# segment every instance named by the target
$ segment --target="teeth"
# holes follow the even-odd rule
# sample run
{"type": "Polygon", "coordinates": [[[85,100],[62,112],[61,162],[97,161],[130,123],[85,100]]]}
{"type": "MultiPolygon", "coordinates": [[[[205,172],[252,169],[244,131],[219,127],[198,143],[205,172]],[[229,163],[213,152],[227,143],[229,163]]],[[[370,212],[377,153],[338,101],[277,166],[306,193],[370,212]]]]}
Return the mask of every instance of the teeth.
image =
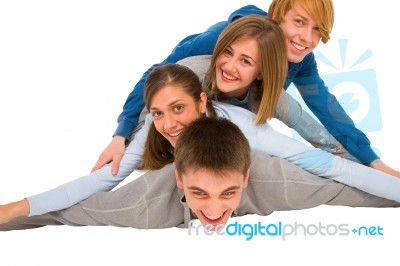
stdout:
{"type": "Polygon", "coordinates": [[[237,78],[233,76],[231,76],[227,74],[224,72],[222,72],[223,77],[224,77],[230,80],[237,80],[237,78]]]}
{"type": "Polygon", "coordinates": [[[210,216],[203,213],[205,217],[206,216],[208,219],[212,220],[216,220],[222,217],[223,214],[222,214],[219,216],[210,216]]]}
{"type": "Polygon", "coordinates": [[[306,47],[294,42],[291,42],[291,43],[296,49],[301,50],[305,50],[306,48],[306,47]]]}
{"type": "Polygon", "coordinates": [[[178,131],[180,132],[170,133],[168,134],[172,137],[175,137],[179,135],[181,132],[182,131],[178,131]]]}

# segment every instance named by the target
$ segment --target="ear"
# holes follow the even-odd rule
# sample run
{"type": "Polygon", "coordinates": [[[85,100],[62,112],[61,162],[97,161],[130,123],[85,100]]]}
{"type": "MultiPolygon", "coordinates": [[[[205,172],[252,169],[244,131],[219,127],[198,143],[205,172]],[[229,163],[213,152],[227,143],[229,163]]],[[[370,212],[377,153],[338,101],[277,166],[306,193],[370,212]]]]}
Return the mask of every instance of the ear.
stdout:
{"type": "Polygon", "coordinates": [[[248,182],[250,175],[250,170],[249,168],[243,178],[243,188],[246,188],[248,186],[248,182]]]}
{"type": "Polygon", "coordinates": [[[256,77],[257,80],[262,80],[262,78],[261,74],[258,74],[256,77]]]}
{"type": "Polygon", "coordinates": [[[275,23],[276,21],[276,15],[274,12],[271,17],[271,18],[275,23]]]}
{"type": "Polygon", "coordinates": [[[183,189],[183,185],[181,176],[177,170],[175,166],[175,162],[174,165],[175,176],[177,185],[177,186],[179,189],[183,189]]]}
{"type": "Polygon", "coordinates": [[[206,111],[207,107],[207,94],[205,92],[201,92],[200,97],[200,104],[199,109],[200,107],[200,111],[203,115],[206,111]]]}

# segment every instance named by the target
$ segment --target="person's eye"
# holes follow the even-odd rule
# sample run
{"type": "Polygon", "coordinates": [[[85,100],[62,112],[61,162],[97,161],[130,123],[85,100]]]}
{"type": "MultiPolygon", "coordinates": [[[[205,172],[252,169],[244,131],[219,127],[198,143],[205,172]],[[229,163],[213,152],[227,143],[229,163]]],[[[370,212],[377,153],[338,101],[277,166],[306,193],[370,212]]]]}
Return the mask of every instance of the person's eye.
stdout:
{"type": "Polygon", "coordinates": [[[184,110],[184,106],[182,105],[178,105],[174,107],[175,112],[182,112],[184,110]]]}
{"type": "Polygon", "coordinates": [[[223,196],[226,197],[230,197],[234,195],[235,193],[235,191],[227,191],[223,193],[223,196]]]}
{"type": "Polygon", "coordinates": [[[203,197],[207,195],[203,192],[201,191],[200,191],[194,191],[191,193],[197,197],[203,197]]]}
{"type": "Polygon", "coordinates": [[[295,22],[300,25],[304,25],[304,21],[301,19],[295,19],[295,22]]]}
{"type": "Polygon", "coordinates": [[[246,59],[242,59],[242,63],[246,65],[251,65],[251,62],[250,61],[246,59]]]}
{"type": "Polygon", "coordinates": [[[159,118],[161,116],[161,112],[157,111],[155,111],[151,113],[152,117],[155,119],[159,118]]]}
{"type": "Polygon", "coordinates": [[[319,32],[320,32],[320,28],[318,27],[314,27],[313,30],[319,32]]]}
{"type": "Polygon", "coordinates": [[[232,56],[233,54],[231,50],[227,49],[224,51],[224,54],[227,56],[232,56]]]}

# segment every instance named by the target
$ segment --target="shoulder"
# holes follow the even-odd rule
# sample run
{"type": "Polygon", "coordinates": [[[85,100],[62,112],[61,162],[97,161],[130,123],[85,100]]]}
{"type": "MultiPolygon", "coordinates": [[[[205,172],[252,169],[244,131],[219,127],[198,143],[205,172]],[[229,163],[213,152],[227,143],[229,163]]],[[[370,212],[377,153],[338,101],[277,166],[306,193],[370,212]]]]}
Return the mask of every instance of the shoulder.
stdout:
{"type": "Polygon", "coordinates": [[[312,52],[306,56],[300,64],[300,68],[299,73],[300,76],[312,76],[310,75],[314,76],[319,73],[318,72],[317,69],[317,65],[314,53],[312,52]]]}
{"type": "Polygon", "coordinates": [[[203,81],[205,76],[210,66],[211,59],[211,55],[200,55],[198,56],[192,56],[182,59],[177,62],[177,64],[183,65],[189,68],[194,71],[199,78],[202,83],[203,81]]]}
{"type": "Polygon", "coordinates": [[[246,5],[232,12],[228,19],[229,24],[230,23],[236,19],[247,15],[257,14],[262,16],[266,16],[268,14],[263,10],[261,9],[256,6],[252,5],[246,5]]]}
{"type": "Polygon", "coordinates": [[[227,119],[238,125],[252,124],[255,118],[255,114],[246,109],[239,107],[226,103],[216,101],[212,101],[214,108],[215,109],[218,116],[218,117],[227,119]]]}

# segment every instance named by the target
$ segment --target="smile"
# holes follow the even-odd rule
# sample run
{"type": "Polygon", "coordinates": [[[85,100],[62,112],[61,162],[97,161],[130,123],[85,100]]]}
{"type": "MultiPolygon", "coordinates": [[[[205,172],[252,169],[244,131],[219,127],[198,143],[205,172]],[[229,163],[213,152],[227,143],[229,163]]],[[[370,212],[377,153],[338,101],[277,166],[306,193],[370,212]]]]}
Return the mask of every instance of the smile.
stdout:
{"type": "Polygon", "coordinates": [[[289,42],[293,45],[291,46],[294,46],[297,50],[304,51],[307,47],[301,45],[295,42],[291,41],[289,42]]]}
{"type": "Polygon", "coordinates": [[[180,131],[172,133],[166,133],[171,137],[175,137],[179,136],[182,131],[181,129],[180,131]]]}
{"type": "Polygon", "coordinates": [[[223,217],[226,212],[227,211],[225,211],[218,216],[208,215],[201,211],[201,212],[208,220],[212,221],[216,221],[223,217]]]}
{"type": "Polygon", "coordinates": [[[227,79],[232,81],[237,80],[239,79],[233,76],[229,75],[223,71],[222,72],[222,76],[227,79]]]}

